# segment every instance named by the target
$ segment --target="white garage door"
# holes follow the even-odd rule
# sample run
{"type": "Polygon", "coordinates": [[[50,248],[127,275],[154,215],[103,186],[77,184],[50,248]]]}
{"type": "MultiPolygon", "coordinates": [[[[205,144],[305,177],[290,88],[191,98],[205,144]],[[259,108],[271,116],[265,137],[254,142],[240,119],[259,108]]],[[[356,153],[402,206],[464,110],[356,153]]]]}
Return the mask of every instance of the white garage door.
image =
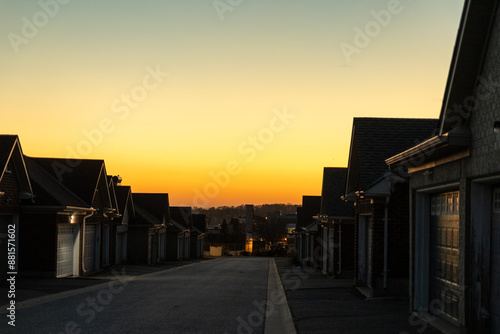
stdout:
{"type": "Polygon", "coordinates": [[[492,232],[491,234],[492,238],[491,243],[491,275],[490,304],[492,328],[491,333],[500,333],[500,188],[495,188],[493,195],[492,232]]]}
{"type": "Polygon", "coordinates": [[[57,240],[57,277],[64,277],[73,275],[73,258],[74,244],[75,240],[74,235],[73,225],[63,224],[59,224],[57,227],[57,231],[58,235],[57,240]]]}
{"type": "Polygon", "coordinates": [[[95,271],[95,261],[96,253],[95,255],[96,241],[96,225],[85,225],[85,238],[84,261],[84,269],[87,271],[95,271]]]}

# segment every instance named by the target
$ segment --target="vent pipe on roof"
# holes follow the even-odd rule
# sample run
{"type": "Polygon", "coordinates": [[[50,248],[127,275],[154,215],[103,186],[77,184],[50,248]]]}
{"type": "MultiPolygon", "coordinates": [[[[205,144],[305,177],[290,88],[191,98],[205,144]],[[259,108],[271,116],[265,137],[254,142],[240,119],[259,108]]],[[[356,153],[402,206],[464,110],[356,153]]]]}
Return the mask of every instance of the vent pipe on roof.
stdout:
{"type": "Polygon", "coordinates": [[[112,177],[113,183],[115,186],[120,185],[122,181],[122,177],[118,175],[116,176],[114,176],[112,177]]]}

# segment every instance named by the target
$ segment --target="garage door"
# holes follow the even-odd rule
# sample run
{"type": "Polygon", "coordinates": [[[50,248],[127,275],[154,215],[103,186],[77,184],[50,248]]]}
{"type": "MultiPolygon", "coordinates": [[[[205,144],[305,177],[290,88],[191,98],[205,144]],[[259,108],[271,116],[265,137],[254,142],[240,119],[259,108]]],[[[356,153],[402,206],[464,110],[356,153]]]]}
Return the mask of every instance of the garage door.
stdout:
{"type": "Polygon", "coordinates": [[[491,273],[490,306],[492,326],[492,330],[491,333],[500,333],[500,188],[496,188],[493,193],[492,233],[491,248],[491,273]]]}
{"type": "Polygon", "coordinates": [[[105,224],[104,229],[104,233],[102,243],[103,241],[103,252],[104,250],[103,259],[103,265],[106,266],[110,264],[110,226],[105,224]]]}
{"type": "Polygon", "coordinates": [[[163,231],[163,233],[160,233],[160,238],[159,255],[159,259],[160,261],[164,261],[165,259],[166,249],[165,251],[166,243],[166,235],[163,231]]]}
{"type": "Polygon", "coordinates": [[[96,225],[85,225],[85,238],[84,261],[84,269],[90,272],[95,270],[95,259],[96,253],[95,255],[96,241],[96,225]]]}
{"type": "Polygon", "coordinates": [[[430,253],[429,302],[429,310],[436,315],[454,324],[458,324],[459,316],[459,306],[458,301],[461,297],[461,293],[458,287],[459,249],[459,191],[443,193],[431,197],[430,253]]]}
{"type": "Polygon", "coordinates": [[[74,244],[75,240],[74,235],[74,226],[66,224],[59,224],[57,227],[57,277],[64,277],[73,275],[73,262],[74,244]]]}
{"type": "Polygon", "coordinates": [[[115,251],[116,257],[116,264],[121,264],[124,258],[123,255],[123,249],[124,233],[117,233],[116,242],[116,247],[115,251]]]}

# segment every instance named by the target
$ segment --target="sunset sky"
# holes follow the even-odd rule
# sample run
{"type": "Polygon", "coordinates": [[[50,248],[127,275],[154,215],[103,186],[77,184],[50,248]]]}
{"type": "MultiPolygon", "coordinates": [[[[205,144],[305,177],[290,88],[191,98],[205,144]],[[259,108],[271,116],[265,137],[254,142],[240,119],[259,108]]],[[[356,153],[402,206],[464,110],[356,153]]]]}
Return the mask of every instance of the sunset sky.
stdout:
{"type": "Polygon", "coordinates": [[[136,192],[169,192],[171,205],[207,206],[274,203],[300,203],[302,195],[320,195],[323,167],[346,167],[353,117],[438,117],[464,0],[240,0],[70,1],[66,0],[16,1],[0,0],[0,91],[1,109],[0,134],[18,134],[25,154],[37,157],[88,158],[105,160],[108,174],[118,175],[136,192]]]}

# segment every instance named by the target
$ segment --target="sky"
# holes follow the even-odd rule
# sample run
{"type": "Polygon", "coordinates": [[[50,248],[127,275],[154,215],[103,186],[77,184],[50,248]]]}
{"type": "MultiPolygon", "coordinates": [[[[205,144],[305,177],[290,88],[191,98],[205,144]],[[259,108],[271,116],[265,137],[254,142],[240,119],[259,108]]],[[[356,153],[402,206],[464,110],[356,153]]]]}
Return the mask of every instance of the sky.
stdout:
{"type": "Polygon", "coordinates": [[[19,135],[24,154],[29,156],[77,159],[104,159],[108,174],[121,176],[134,192],[168,192],[171,205],[210,206],[273,203],[301,203],[302,195],[321,195],[323,167],[347,167],[353,117],[397,117],[438,118],[464,0],[170,0],[120,1],[74,0],[0,1],[0,133],[19,135]]]}

